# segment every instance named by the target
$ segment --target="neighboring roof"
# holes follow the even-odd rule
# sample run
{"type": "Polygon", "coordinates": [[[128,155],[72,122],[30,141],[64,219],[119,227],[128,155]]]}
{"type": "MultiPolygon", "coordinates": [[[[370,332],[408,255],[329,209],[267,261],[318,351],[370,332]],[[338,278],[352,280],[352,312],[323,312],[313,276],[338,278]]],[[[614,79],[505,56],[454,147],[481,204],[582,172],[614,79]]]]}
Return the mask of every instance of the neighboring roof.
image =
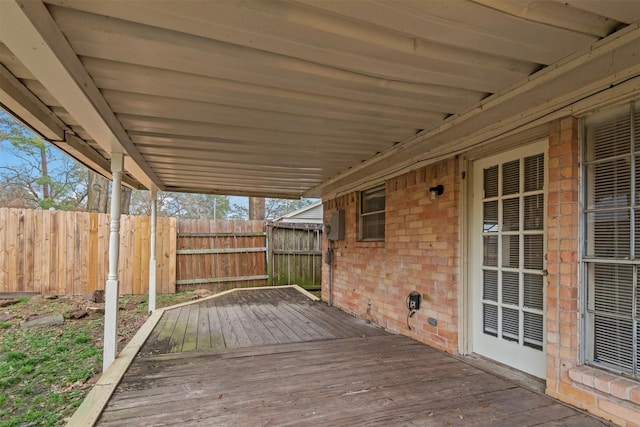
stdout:
{"type": "Polygon", "coordinates": [[[373,2],[329,0],[272,1],[38,0],[1,0],[0,5],[0,103],[62,149],[108,177],[110,153],[125,152],[126,183],[163,190],[274,197],[319,196],[354,189],[366,181],[392,175],[409,168],[540,125],[564,115],[579,114],[599,102],[637,97],[640,71],[640,7],[637,0],[548,1],[544,0],[407,1],[387,0],[373,2]]]}
{"type": "Polygon", "coordinates": [[[318,223],[322,223],[323,219],[323,206],[322,201],[318,201],[286,214],[276,219],[275,222],[297,222],[318,223]]]}

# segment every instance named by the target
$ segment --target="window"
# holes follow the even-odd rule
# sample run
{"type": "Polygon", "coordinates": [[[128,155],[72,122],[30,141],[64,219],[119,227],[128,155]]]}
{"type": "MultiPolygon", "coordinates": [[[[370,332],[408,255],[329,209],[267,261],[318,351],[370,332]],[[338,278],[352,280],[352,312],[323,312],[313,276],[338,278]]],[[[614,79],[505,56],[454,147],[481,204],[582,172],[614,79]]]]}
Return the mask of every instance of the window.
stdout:
{"type": "Polygon", "coordinates": [[[586,121],[583,171],[585,191],[584,210],[585,241],[583,258],[587,290],[586,301],[587,363],[640,378],[640,331],[638,327],[640,308],[640,113],[635,112],[634,103],[608,113],[593,116],[586,121]]]}
{"type": "Polygon", "coordinates": [[[384,240],[385,234],[385,184],[360,192],[359,217],[359,239],[363,241],[379,241],[384,240]]]}

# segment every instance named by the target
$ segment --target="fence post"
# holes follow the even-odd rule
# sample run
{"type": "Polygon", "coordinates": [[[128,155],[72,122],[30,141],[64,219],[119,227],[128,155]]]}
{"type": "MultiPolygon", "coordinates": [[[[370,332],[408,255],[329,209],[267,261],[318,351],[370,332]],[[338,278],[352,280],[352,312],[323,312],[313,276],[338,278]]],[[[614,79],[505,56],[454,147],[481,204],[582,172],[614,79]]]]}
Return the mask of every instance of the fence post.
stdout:
{"type": "Polygon", "coordinates": [[[273,258],[274,260],[273,247],[272,236],[273,224],[269,222],[269,223],[265,222],[266,233],[267,257],[266,267],[267,283],[268,287],[273,285],[273,258]]]}

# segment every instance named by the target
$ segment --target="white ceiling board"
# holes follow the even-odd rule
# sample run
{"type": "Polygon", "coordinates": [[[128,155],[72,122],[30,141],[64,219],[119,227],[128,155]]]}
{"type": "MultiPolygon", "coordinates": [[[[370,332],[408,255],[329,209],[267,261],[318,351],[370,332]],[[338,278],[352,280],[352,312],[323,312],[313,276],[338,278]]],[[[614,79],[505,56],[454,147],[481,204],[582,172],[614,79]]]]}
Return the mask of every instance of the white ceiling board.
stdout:
{"type": "Polygon", "coordinates": [[[272,55],[266,52],[224,42],[138,25],[125,21],[113,20],[84,13],[66,11],[58,13],[61,26],[78,54],[84,57],[97,57],[113,61],[137,64],[226,79],[244,81],[251,83],[323,94],[325,88],[359,89],[384,94],[390,89],[404,90],[408,95],[416,90],[419,94],[440,93],[444,96],[464,94],[464,90],[475,92],[488,92],[504,86],[504,82],[492,75],[488,76],[489,80],[472,82],[464,78],[460,79],[452,73],[438,74],[424,86],[399,77],[391,82],[386,78],[372,75],[371,71],[360,73],[280,55],[272,55]],[[131,46],[124,51],[118,46],[131,46]]]}
{"type": "MultiPolygon", "coordinates": [[[[461,1],[385,0],[376,1],[256,0],[178,1],[130,0],[92,1],[72,0],[29,1],[24,4],[26,12],[38,8],[38,19],[30,19],[27,28],[15,27],[12,41],[19,50],[14,53],[0,47],[0,61],[17,80],[93,150],[108,161],[111,152],[101,128],[85,116],[93,108],[132,154],[140,163],[128,172],[148,171],[156,177],[159,189],[296,197],[313,192],[326,194],[402,170],[409,165],[452,150],[462,150],[500,135],[538,124],[584,96],[606,90],[636,72],[631,40],[639,41],[632,24],[623,28],[635,11],[629,3],[600,1],[572,2],[528,0],[505,2],[494,0],[461,1]],[[38,68],[48,62],[34,60],[28,47],[19,44],[32,33],[57,36],[52,48],[57,81],[38,68]],[[75,99],[57,86],[60,81],[75,83],[75,99]],[[601,42],[610,47],[601,55],[601,42]],[[618,38],[627,40],[612,48],[618,38]]],[[[0,0],[19,5],[25,0],[0,0]]]]}
{"type": "Polygon", "coordinates": [[[186,76],[178,72],[87,58],[82,61],[102,90],[117,90],[137,94],[154,95],[169,98],[182,99],[261,110],[308,115],[323,115],[329,118],[357,121],[368,121],[372,119],[381,124],[400,124],[421,127],[425,118],[441,121],[446,114],[439,111],[452,112],[468,103],[443,98],[441,103],[432,102],[430,97],[425,97],[421,109],[393,106],[327,96],[263,87],[203,76],[191,75],[186,76]],[[429,109],[439,112],[429,112],[429,109]]]}
{"type": "Polygon", "coordinates": [[[155,120],[138,117],[120,116],[119,117],[131,135],[132,139],[146,138],[146,142],[152,139],[156,144],[168,146],[175,144],[186,144],[195,147],[218,141],[230,143],[265,144],[278,148],[288,148],[294,151],[299,146],[305,146],[316,147],[319,151],[326,145],[359,146],[366,146],[371,148],[372,152],[382,151],[394,144],[387,141],[377,141],[364,139],[326,136],[288,132],[261,130],[257,133],[254,129],[221,125],[215,125],[193,122],[184,122],[172,120],[155,120]]]}
{"type": "Polygon", "coordinates": [[[566,4],[572,7],[608,17],[619,21],[625,23],[629,24],[634,22],[640,20],[640,2],[637,0],[609,0],[605,1],[599,0],[561,0],[566,4]]]}
{"type": "MultiPolygon", "coordinates": [[[[101,14],[122,19],[116,24],[110,19],[109,25],[117,25],[115,32],[146,37],[143,32],[134,33],[129,22],[141,23],[156,29],[160,25],[173,31],[173,35],[196,35],[209,40],[224,40],[221,45],[210,45],[216,52],[224,55],[230,43],[237,50],[241,45],[248,50],[235,53],[255,62],[267,63],[272,56],[283,67],[297,68],[302,62],[321,64],[338,69],[396,80],[419,82],[429,81],[440,84],[471,88],[492,79],[497,83],[518,80],[534,71],[531,64],[499,57],[486,52],[479,54],[469,50],[443,49],[438,45],[417,40],[413,37],[387,31],[303,6],[280,2],[259,2],[251,1],[217,2],[215,9],[203,10],[202,3],[197,1],[163,2],[133,2],[134,7],[123,8],[118,2],[104,2],[99,9],[101,14]]],[[[65,22],[64,12],[52,11],[59,22],[65,22]]],[[[95,21],[91,25],[104,28],[107,24],[95,21]]],[[[72,3],[71,6],[83,8],[83,3],[72,3]]],[[[139,30],[141,25],[132,25],[139,30]]]]}
{"type": "Polygon", "coordinates": [[[582,33],[600,37],[605,37],[614,31],[620,22],[603,16],[571,7],[569,2],[563,0],[559,1],[543,0],[521,0],[515,1],[493,0],[473,0],[474,2],[523,18],[582,33]]]}
{"type": "Polygon", "coordinates": [[[494,55],[542,64],[550,64],[565,56],[586,43],[596,41],[595,37],[576,33],[560,28],[552,27],[518,18],[514,18],[496,10],[460,0],[442,1],[404,0],[370,1],[365,3],[336,0],[298,0],[314,8],[319,8],[362,21],[369,22],[388,29],[410,34],[425,40],[494,55]]]}
{"type": "MultiPolygon", "coordinates": [[[[104,90],[103,93],[115,113],[124,113],[177,120],[185,120],[250,127],[256,129],[278,130],[292,132],[306,132],[320,135],[335,136],[341,135],[361,138],[382,139],[386,140],[391,139],[399,140],[407,136],[406,127],[396,126],[390,127],[382,126],[372,119],[369,123],[355,122],[294,114],[289,114],[265,110],[259,110],[169,98],[104,90]]],[[[431,124],[438,123],[432,119],[431,124]]]]}

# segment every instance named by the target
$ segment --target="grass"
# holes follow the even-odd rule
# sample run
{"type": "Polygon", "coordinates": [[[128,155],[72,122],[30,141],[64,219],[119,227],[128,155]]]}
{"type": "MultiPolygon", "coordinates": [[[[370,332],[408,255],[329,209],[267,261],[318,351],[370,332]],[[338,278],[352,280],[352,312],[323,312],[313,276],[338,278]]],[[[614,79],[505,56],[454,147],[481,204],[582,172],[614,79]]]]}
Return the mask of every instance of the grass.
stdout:
{"type": "MultiPolygon", "coordinates": [[[[51,300],[40,298],[20,298],[18,303],[6,309],[16,317],[0,323],[0,427],[21,426],[56,426],[65,424],[65,419],[71,416],[91,388],[87,381],[102,370],[102,350],[94,344],[102,342],[103,316],[91,313],[81,320],[68,319],[70,313],[94,304],[85,302],[82,298],[61,297],[51,300]],[[19,326],[27,315],[62,313],[66,319],[64,325],[25,330],[19,326]]],[[[144,295],[128,295],[121,297],[119,304],[123,309],[119,316],[118,334],[124,339],[119,344],[120,350],[146,320],[148,304],[144,295]]],[[[174,294],[157,294],[157,306],[161,307],[191,300],[194,294],[190,292],[181,292],[174,294]]]]}
{"type": "Polygon", "coordinates": [[[62,425],[80,403],[86,392],[84,384],[89,378],[99,372],[102,358],[101,351],[92,344],[91,329],[89,325],[77,328],[53,328],[28,330],[14,329],[0,336],[0,426],[40,425],[45,426],[62,425]]]}

